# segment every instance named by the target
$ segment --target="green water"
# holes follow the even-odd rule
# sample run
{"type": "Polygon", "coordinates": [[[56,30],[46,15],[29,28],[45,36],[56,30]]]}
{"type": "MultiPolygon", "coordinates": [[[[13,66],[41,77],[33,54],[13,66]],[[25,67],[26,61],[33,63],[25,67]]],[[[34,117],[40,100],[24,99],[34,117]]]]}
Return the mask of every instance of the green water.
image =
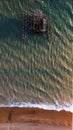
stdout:
{"type": "Polygon", "coordinates": [[[41,0],[43,1],[37,0],[5,0],[0,0],[0,103],[7,104],[8,104],[9,101],[14,102],[25,102],[38,103],[42,102],[44,103],[48,102],[49,103],[54,104],[56,100],[60,103],[60,104],[64,102],[68,103],[72,103],[72,82],[73,56],[72,52],[73,42],[73,16],[72,18],[73,12],[73,1],[71,0],[41,0]],[[41,35],[37,34],[29,35],[26,39],[22,40],[23,27],[22,29],[23,18],[22,16],[23,12],[26,13],[31,14],[33,10],[35,10],[37,9],[41,10],[46,17],[46,18],[50,17],[51,23],[51,31],[49,34],[49,39],[45,39],[47,38],[42,34],[41,35]]]}

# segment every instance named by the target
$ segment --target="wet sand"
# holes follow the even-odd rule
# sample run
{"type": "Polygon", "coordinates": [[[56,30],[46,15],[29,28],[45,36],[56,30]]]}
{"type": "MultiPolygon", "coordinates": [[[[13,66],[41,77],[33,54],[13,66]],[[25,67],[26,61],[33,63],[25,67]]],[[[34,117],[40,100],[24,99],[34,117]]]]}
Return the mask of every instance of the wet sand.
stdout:
{"type": "Polygon", "coordinates": [[[49,111],[51,110],[46,110],[34,108],[0,108],[0,130],[30,130],[28,129],[33,130],[72,130],[72,113],[64,111],[62,111],[58,112],[53,110],[49,111]]]}

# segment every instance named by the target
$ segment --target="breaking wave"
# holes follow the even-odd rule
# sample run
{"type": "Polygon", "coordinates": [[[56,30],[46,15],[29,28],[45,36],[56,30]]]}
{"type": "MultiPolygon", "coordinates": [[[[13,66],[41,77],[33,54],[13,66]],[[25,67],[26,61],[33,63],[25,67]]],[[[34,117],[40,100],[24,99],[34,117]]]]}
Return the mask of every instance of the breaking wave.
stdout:
{"type": "Polygon", "coordinates": [[[57,101],[56,100],[56,104],[52,105],[53,104],[43,103],[37,104],[33,104],[29,102],[28,103],[22,102],[18,102],[7,105],[1,104],[0,103],[0,107],[18,107],[23,108],[21,107],[28,108],[37,108],[47,110],[54,110],[59,111],[63,110],[68,111],[73,113],[73,103],[72,105],[67,103],[64,103],[60,105],[60,103],[59,105],[57,101]]]}

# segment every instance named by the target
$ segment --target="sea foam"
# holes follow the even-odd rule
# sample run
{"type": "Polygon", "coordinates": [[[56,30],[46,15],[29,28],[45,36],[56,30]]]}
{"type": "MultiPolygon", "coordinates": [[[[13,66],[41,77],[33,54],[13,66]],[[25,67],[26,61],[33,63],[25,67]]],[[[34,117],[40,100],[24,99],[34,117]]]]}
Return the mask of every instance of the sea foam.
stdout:
{"type": "Polygon", "coordinates": [[[24,108],[22,107],[27,108],[37,108],[47,110],[54,110],[59,111],[63,110],[72,112],[73,114],[73,104],[64,103],[60,105],[57,103],[52,105],[47,103],[33,104],[29,102],[28,103],[22,102],[14,102],[16,103],[8,104],[9,105],[0,104],[0,107],[17,107],[24,108]]]}

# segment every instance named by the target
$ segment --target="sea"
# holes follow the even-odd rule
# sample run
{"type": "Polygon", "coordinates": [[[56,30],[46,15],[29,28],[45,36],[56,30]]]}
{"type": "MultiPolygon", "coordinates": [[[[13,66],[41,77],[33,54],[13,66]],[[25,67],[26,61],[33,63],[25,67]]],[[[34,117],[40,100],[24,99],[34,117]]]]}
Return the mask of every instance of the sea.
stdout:
{"type": "Polygon", "coordinates": [[[64,110],[68,111],[73,112],[73,0],[0,0],[0,107],[27,107],[40,108],[48,110],[58,110],[56,111],[64,110]],[[23,40],[23,34],[24,30],[23,29],[24,23],[23,14],[30,14],[31,15],[34,10],[38,10],[42,11],[43,15],[47,18],[50,25],[50,29],[48,34],[48,38],[46,37],[46,33],[41,34],[37,33],[30,34],[25,38],[23,40]]]}

